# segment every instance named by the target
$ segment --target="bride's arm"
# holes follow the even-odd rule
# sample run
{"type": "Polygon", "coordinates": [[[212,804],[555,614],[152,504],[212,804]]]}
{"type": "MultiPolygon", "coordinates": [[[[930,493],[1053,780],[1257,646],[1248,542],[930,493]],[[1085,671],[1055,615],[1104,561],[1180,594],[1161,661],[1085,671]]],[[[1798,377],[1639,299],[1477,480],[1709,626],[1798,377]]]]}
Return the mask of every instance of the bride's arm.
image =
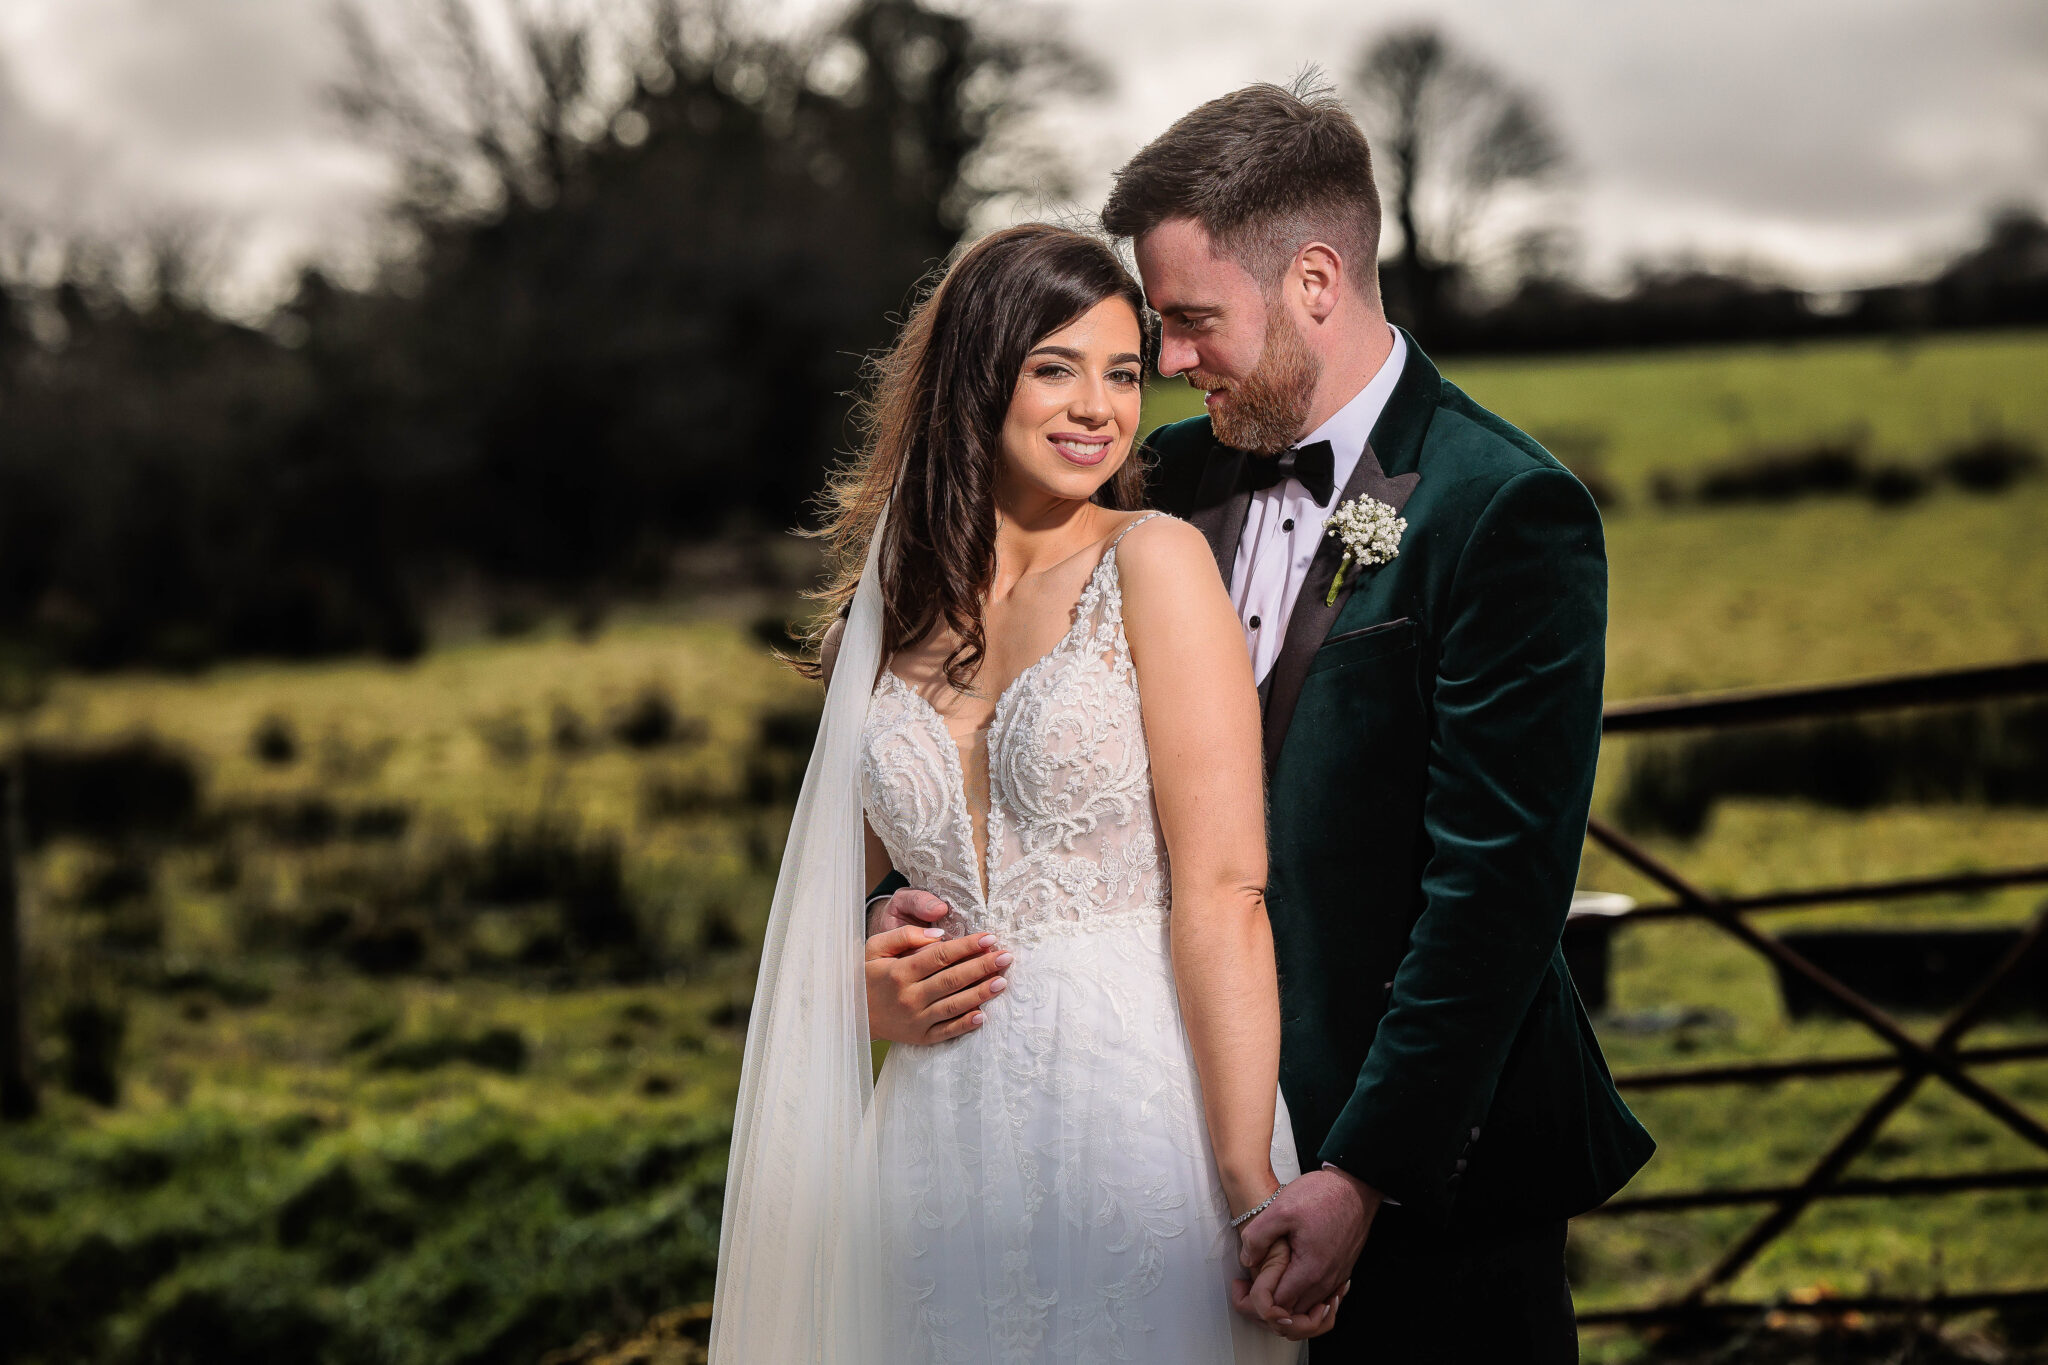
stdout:
{"type": "Polygon", "coordinates": [[[1272,935],[1264,904],[1266,862],[1260,720],[1253,674],[1242,631],[1203,536],[1188,524],[1160,516],[1130,532],[1119,549],[1127,635],[1136,669],[1159,818],[1171,868],[1171,954],[1178,996],[1199,1077],[1213,1149],[1233,1214],[1252,1207],[1278,1187],[1270,1159],[1280,1045],[1278,988],[1272,935]]]}

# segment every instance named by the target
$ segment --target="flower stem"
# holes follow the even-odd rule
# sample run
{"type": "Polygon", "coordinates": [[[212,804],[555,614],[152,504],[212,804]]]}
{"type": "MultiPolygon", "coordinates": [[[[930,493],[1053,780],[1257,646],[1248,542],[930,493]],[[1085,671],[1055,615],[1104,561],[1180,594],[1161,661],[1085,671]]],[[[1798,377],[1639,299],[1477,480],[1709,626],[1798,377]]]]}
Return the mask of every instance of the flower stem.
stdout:
{"type": "Polygon", "coordinates": [[[1343,581],[1345,570],[1352,562],[1352,556],[1348,551],[1342,558],[1333,578],[1325,599],[1325,606],[1333,606],[1343,581]]]}

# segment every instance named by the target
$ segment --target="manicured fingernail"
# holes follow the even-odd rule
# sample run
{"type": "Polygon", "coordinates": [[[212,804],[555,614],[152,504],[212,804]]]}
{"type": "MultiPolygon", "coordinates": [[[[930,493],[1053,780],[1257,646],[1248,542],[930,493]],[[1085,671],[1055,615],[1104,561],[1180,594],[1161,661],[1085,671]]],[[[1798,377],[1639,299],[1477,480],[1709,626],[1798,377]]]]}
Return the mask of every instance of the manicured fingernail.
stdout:
{"type": "Polygon", "coordinates": [[[1349,1292],[1352,1284],[1351,1280],[1347,1279],[1339,1292],[1340,1296],[1349,1292]]]}
{"type": "Polygon", "coordinates": [[[1002,978],[999,977],[990,982],[989,989],[992,994],[1001,992],[1006,989],[1007,982],[1002,978]]]}
{"type": "Polygon", "coordinates": [[[976,1026],[982,1025],[986,1016],[981,1013],[977,1012],[972,1016],[971,1023],[976,1026]]]}
{"type": "Polygon", "coordinates": [[[937,927],[928,927],[923,931],[928,939],[938,939],[944,937],[944,930],[937,927]]]}
{"type": "Polygon", "coordinates": [[[1014,954],[1007,952],[1003,952],[996,956],[995,963],[999,968],[1009,966],[1014,960],[1014,954]]]}
{"type": "Polygon", "coordinates": [[[1293,1318],[1282,1318],[1278,1320],[1280,1325],[1291,1327],[1293,1324],[1293,1318]]]}

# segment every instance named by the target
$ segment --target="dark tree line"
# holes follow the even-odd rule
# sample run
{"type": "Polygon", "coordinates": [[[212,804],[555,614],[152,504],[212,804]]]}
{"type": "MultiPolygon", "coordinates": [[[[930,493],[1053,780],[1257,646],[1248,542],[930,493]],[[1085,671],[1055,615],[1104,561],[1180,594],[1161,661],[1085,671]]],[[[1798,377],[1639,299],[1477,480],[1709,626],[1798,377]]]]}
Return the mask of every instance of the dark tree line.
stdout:
{"type": "Polygon", "coordinates": [[[1524,279],[1514,293],[1500,303],[1442,309],[1424,332],[1439,352],[1541,353],[1868,336],[1911,336],[1934,331],[2048,326],[2048,223],[2031,207],[2017,206],[1991,214],[1982,239],[1930,279],[1861,289],[1825,296],[1734,272],[1682,267],[1643,270],[1629,289],[1618,296],[1597,293],[1566,277],[1543,274],[1524,279]]]}
{"type": "Polygon", "coordinates": [[[423,607],[452,584],[478,580],[580,601],[660,586],[675,544],[739,524],[778,529],[796,519],[839,450],[860,355],[885,342],[919,278],[949,253],[974,203],[1046,168],[1009,134],[1050,83],[1087,72],[1050,41],[998,37],[983,24],[909,0],[866,0],[827,33],[770,40],[736,31],[713,0],[651,0],[624,34],[520,18],[516,46],[485,42],[466,3],[407,10],[399,32],[348,22],[356,72],[336,97],[356,126],[394,151],[407,172],[397,217],[414,244],[370,290],[350,290],[310,272],[286,309],[263,331],[222,320],[178,288],[173,255],[159,252],[160,288],[118,287],[115,260],[74,246],[62,286],[0,295],[0,637],[26,638],[72,666],[197,665],[218,657],[372,651],[403,658],[423,647],[423,607]]]}
{"type": "MultiPolygon", "coordinates": [[[[974,205],[1025,184],[1058,192],[1053,158],[1024,139],[1030,111],[1059,85],[1092,80],[1088,66],[1051,39],[1014,37],[921,0],[864,0],[816,35],[766,39],[732,27],[721,0],[636,0],[567,26],[508,0],[438,0],[343,21],[354,63],[336,105],[404,168],[394,236],[409,243],[367,289],[309,274],[280,316],[258,331],[204,306],[205,253],[188,233],[135,247],[41,242],[0,222],[0,432],[0,643],[70,666],[198,666],[216,658],[372,651],[405,658],[424,646],[426,606],[458,585],[587,605],[664,585],[679,545],[733,528],[778,529],[796,521],[839,449],[860,355],[885,343],[917,280],[953,248],[974,205]],[[28,260],[63,254],[60,285],[32,288],[28,260]],[[487,42],[472,5],[511,5],[487,42]]],[[[1580,349],[2048,322],[2048,227],[2017,210],[1936,281],[1846,295],[1824,309],[1800,291],[1699,270],[1649,274],[1621,298],[1589,292],[1535,252],[1509,295],[1488,299],[1471,281],[1502,245],[1495,208],[1549,186],[1566,156],[1533,100],[1424,29],[1386,35],[1362,56],[1353,83],[1380,154],[1389,202],[1388,304],[1435,351],[1580,349]]]]}

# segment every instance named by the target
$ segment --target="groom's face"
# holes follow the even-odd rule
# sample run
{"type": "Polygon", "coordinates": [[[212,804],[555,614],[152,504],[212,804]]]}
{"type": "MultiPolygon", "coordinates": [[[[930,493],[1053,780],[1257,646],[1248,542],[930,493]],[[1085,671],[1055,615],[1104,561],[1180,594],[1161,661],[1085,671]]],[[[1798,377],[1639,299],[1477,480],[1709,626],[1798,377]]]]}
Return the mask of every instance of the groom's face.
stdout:
{"type": "Polygon", "coordinates": [[[1322,369],[1275,290],[1265,290],[1239,260],[1216,250],[1209,233],[1193,220],[1177,219],[1163,223],[1133,243],[1149,304],[1162,318],[1160,368],[1162,376],[1184,375],[1191,385],[1202,390],[1216,437],[1234,449],[1275,455],[1301,438],[1322,369]]]}

